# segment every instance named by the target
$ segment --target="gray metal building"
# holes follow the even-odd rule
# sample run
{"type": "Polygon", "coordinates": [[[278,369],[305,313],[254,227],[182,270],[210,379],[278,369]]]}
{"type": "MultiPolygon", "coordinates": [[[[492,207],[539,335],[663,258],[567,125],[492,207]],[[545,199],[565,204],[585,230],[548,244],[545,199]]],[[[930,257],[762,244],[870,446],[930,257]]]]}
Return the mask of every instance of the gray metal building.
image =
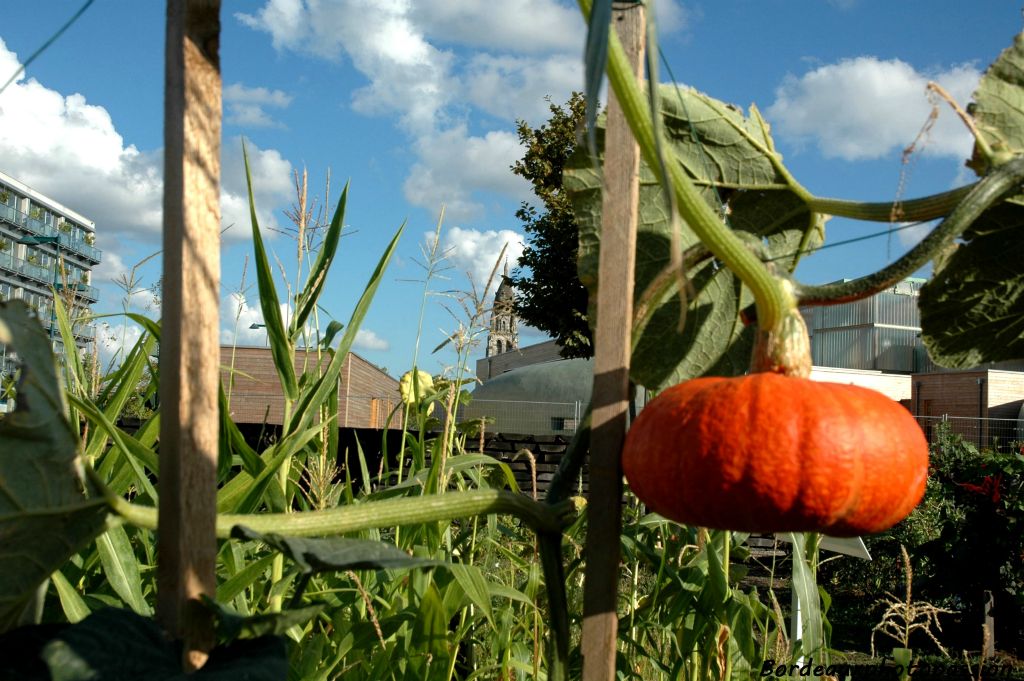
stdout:
{"type": "MultiPolygon", "coordinates": [[[[98,289],[90,283],[92,269],[101,262],[101,251],[95,247],[95,226],[94,222],[6,174],[0,171],[0,300],[23,300],[30,306],[49,335],[56,354],[65,352],[54,316],[53,297],[54,289],[67,301],[75,319],[89,311],[89,306],[98,300],[98,289]]],[[[80,350],[95,340],[95,328],[87,323],[76,323],[74,327],[76,345],[80,350]]],[[[14,357],[4,346],[0,344],[0,379],[6,380],[14,370],[14,357]]],[[[4,411],[5,398],[0,392],[0,411],[4,411]]]]}
{"type": "Polygon", "coordinates": [[[936,370],[927,355],[921,339],[920,315],[917,305],[919,292],[926,279],[910,278],[869,298],[839,305],[801,308],[811,339],[812,359],[815,366],[903,373],[919,373],[936,370]]]}

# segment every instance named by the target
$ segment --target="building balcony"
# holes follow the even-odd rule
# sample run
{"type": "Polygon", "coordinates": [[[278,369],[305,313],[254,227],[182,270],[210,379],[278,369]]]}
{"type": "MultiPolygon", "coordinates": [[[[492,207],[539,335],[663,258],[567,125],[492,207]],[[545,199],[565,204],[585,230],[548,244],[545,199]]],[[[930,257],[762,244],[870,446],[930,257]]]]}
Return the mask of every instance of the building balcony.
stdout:
{"type": "Polygon", "coordinates": [[[15,257],[10,252],[0,252],[0,269],[6,270],[26,277],[48,285],[52,283],[52,270],[37,264],[15,257]]]}
{"type": "Polygon", "coordinates": [[[71,234],[59,232],[59,243],[62,249],[69,250],[82,256],[94,264],[99,264],[101,260],[102,251],[88,244],[83,239],[73,239],[71,234]]]}
{"type": "Polygon", "coordinates": [[[64,232],[9,206],[0,205],[0,219],[36,235],[46,237],[57,237],[61,249],[75,253],[94,264],[101,263],[102,251],[89,244],[83,239],[73,238],[73,234],[69,232],[64,232]]]}

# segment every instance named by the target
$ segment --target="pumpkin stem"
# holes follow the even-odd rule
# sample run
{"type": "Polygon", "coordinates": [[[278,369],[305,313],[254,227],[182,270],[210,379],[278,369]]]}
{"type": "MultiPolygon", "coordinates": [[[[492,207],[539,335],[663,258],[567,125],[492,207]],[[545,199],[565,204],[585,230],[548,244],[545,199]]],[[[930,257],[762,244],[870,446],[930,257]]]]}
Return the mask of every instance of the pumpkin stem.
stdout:
{"type": "Polygon", "coordinates": [[[789,303],[780,321],[774,327],[766,329],[763,325],[758,327],[751,362],[751,372],[771,372],[793,377],[806,378],[810,375],[812,364],[809,336],[805,322],[796,305],[793,284],[788,280],[781,280],[783,290],[789,303]]]}

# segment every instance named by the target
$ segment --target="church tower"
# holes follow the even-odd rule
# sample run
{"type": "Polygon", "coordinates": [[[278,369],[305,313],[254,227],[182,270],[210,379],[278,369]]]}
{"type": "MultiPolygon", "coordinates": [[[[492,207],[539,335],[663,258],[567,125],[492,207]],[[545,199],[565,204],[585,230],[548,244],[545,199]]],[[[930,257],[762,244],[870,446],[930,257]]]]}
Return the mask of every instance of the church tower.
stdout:
{"type": "Polygon", "coordinates": [[[501,282],[496,292],[491,314],[487,344],[486,357],[490,357],[518,349],[517,319],[513,310],[514,294],[509,272],[508,261],[506,260],[501,282]]]}

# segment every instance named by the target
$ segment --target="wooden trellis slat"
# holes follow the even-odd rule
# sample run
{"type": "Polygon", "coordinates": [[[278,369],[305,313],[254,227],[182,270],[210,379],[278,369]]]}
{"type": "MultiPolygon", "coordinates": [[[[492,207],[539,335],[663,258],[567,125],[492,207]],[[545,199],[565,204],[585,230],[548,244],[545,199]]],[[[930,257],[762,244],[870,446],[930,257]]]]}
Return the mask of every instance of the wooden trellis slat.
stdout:
{"type": "MultiPolygon", "coordinates": [[[[588,520],[582,649],[583,657],[583,677],[585,681],[612,681],[615,677],[617,626],[617,590],[620,555],[622,476],[620,456],[625,434],[629,399],[629,372],[633,310],[634,264],[639,196],[639,150],[614,94],[609,94],[605,147],[604,177],[594,370],[592,430],[590,456],[590,496],[587,508],[588,520]]],[[[614,10],[613,22],[635,72],[642,73],[645,20],[643,6],[638,3],[614,10]]]]}
{"type": "Polygon", "coordinates": [[[220,0],[168,0],[165,79],[165,148],[163,222],[162,334],[160,347],[161,403],[157,616],[170,635],[184,640],[183,666],[194,670],[203,664],[213,644],[212,622],[195,600],[201,595],[214,596],[216,549],[215,530],[218,433],[220,222],[219,194],[222,105],[219,57],[220,0]]]}

